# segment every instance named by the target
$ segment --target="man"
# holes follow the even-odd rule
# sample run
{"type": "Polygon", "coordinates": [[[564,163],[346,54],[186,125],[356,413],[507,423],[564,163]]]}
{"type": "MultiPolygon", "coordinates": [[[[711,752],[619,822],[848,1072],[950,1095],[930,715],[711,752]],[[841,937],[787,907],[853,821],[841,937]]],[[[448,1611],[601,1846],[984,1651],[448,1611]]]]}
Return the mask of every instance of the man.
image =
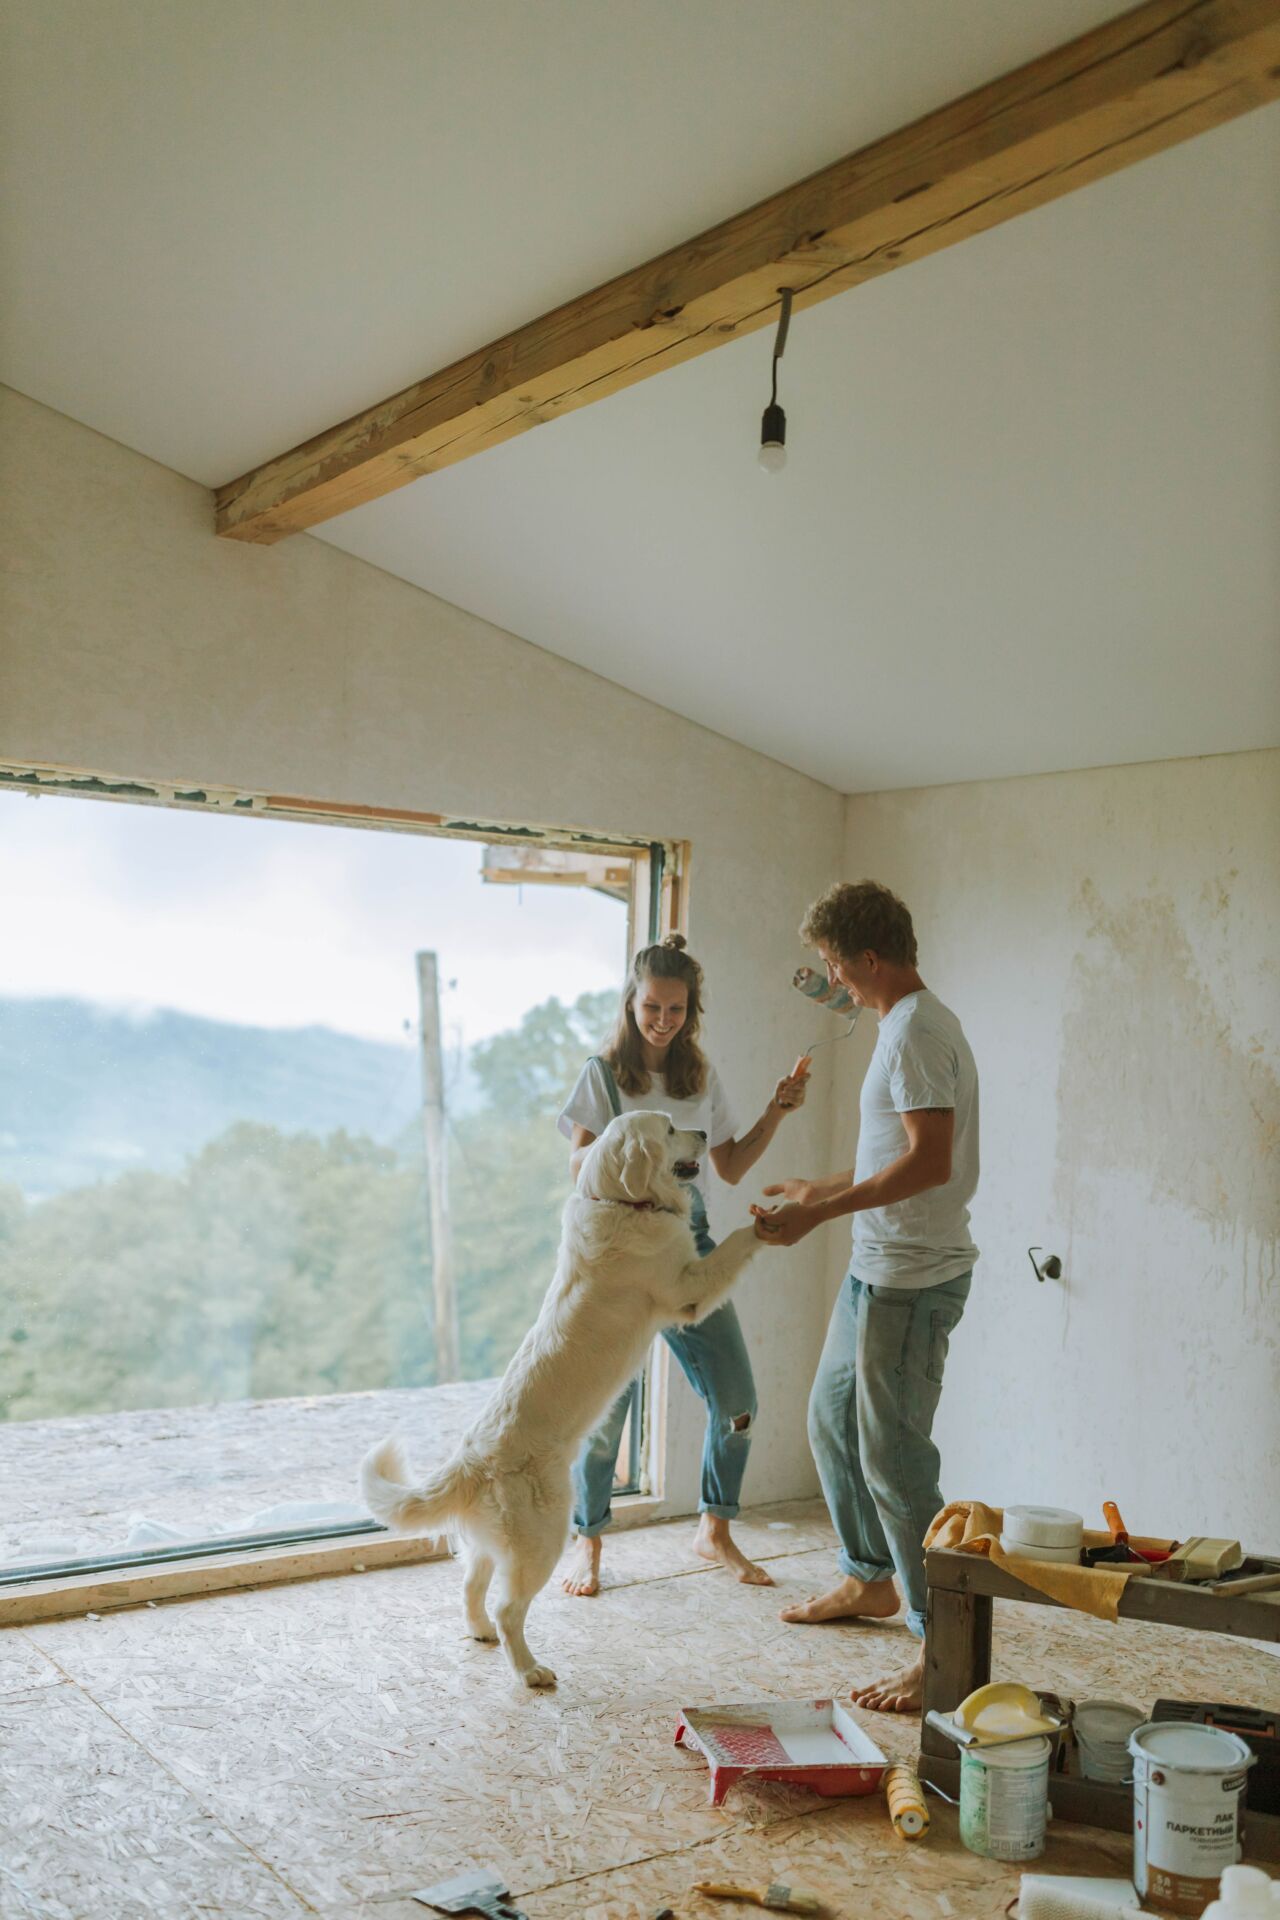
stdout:
{"type": "MultiPolygon", "coordinates": [[[[977,1254],[968,1232],[968,1206],[978,1179],[978,1082],[973,1058],[957,1017],[928,990],[917,968],[917,948],[910,913],[886,887],[868,881],[835,885],[809,908],[799,933],[824,961],[829,979],[880,1017],[878,1040],[862,1086],[856,1167],[826,1180],[790,1179],[764,1190],[786,1204],[755,1210],[762,1239],[792,1245],[826,1220],[853,1215],[853,1255],[831,1322],[809,1404],[809,1434],[826,1501],[841,1544],[841,1580],[829,1591],[782,1611],[783,1620],[805,1623],[852,1617],[882,1619],[898,1612],[897,1573],[911,1631],[923,1642],[926,1594],[922,1537],[941,1505],[938,1452],[931,1437],[950,1335],[962,1315],[977,1254]]],[[[924,1647],[903,1670],[851,1694],[855,1704],[886,1711],[917,1712],[921,1709],[924,1647]]]]}

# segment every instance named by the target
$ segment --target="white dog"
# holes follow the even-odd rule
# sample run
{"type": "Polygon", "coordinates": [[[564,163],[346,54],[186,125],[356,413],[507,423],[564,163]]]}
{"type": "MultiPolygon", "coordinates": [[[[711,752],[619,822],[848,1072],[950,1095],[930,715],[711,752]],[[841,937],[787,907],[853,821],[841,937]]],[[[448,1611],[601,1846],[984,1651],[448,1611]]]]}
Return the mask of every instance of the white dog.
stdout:
{"type": "Polygon", "coordinates": [[[706,1258],[696,1257],[689,1221],[690,1201],[682,1181],[694,1178],[706,1135],[675,1129],[665,1114],[638,1111],[613,1120],[585,1155],[574,1192],[565,1207],[557,1269],[534,1326],[528,1331],[489,1404],[445,1465],[418,1487],[404,1484],[408,1470],[397,1442],[388,1440],[365,1457],[360,1474],[364,1501],[377,1519],[397,1530],[447,1530],[465,1565],[464,1600],[468,1629],[477,1640],[499,1640],[515,1673],[529,1687],[553,1686],[556,1677],[531,1654],[523,1633],[527,1608],[554,1571],[568,1533],[571,1503],[570,1467],[584,1438],[641,1365],[653,1338],[667,1325],[697,1323],[721,1303],[759,1244],[753,1227],[739,1228],[706,1258]],[[496,1573],[493,1619],[486,1609],[487,1590],[496,1573]]]}

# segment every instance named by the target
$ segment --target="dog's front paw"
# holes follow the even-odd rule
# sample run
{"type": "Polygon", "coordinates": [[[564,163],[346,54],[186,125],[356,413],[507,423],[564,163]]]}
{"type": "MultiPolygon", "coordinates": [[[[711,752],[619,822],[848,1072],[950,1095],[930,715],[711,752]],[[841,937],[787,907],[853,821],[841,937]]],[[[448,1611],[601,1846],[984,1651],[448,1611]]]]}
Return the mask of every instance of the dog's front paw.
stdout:
{"type": "Polygon", "coordinates": [[[474,1640],[485,1643],[497,1643],[499,1636],[495,1625],[486,1615],[468,1623],[468,1631],[474,1640]]]}
{"type": "Polygon", "coordinates": [[[524,1671],[521,1677],[525,1685],[530,1688],[550,1688],[556,1686],[556,1674],[550,1669],[541,1665],[535,1665],[524,1671]]]}

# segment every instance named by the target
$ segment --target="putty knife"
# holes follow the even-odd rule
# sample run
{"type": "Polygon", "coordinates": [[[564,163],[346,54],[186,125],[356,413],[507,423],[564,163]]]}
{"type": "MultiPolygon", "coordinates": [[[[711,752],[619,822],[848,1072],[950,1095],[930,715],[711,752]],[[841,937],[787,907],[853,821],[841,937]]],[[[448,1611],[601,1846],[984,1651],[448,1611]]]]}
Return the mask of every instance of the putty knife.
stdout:
{"type": "Polygon", "coordinates": [[[409,1897],[419,1903],[447,1913],[479,1913],[490,1916],[490,1920],[527,1920],[511,1903],[502,1881],[493,1869],[468,1868],[450,1879],[430,1887],[414,1891],[409,1897]]]}

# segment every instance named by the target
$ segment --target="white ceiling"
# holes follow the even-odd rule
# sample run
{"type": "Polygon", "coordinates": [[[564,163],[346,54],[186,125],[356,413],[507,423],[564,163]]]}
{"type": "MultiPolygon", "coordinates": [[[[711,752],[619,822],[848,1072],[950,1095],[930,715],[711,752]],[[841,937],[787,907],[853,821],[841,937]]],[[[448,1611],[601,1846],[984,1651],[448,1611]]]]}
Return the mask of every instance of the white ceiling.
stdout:
{"type": "MultiPolygon", "coordinates": [[[[1275,105],[797,318],[781,373],[791,452],[785,475],[763,476],[753,461],[771,344],[761,333],[327,524],[320,537],[846,791],[1249,748],[1278,738],[1280,587],[1280,108],[1275,105]]],[[[216,9],[145,0],[4,0],[0,379],[212,486],[742,206],[1122,9],[1085,0],[789,0],[271,0],[222,0],[216,9]]]]}

